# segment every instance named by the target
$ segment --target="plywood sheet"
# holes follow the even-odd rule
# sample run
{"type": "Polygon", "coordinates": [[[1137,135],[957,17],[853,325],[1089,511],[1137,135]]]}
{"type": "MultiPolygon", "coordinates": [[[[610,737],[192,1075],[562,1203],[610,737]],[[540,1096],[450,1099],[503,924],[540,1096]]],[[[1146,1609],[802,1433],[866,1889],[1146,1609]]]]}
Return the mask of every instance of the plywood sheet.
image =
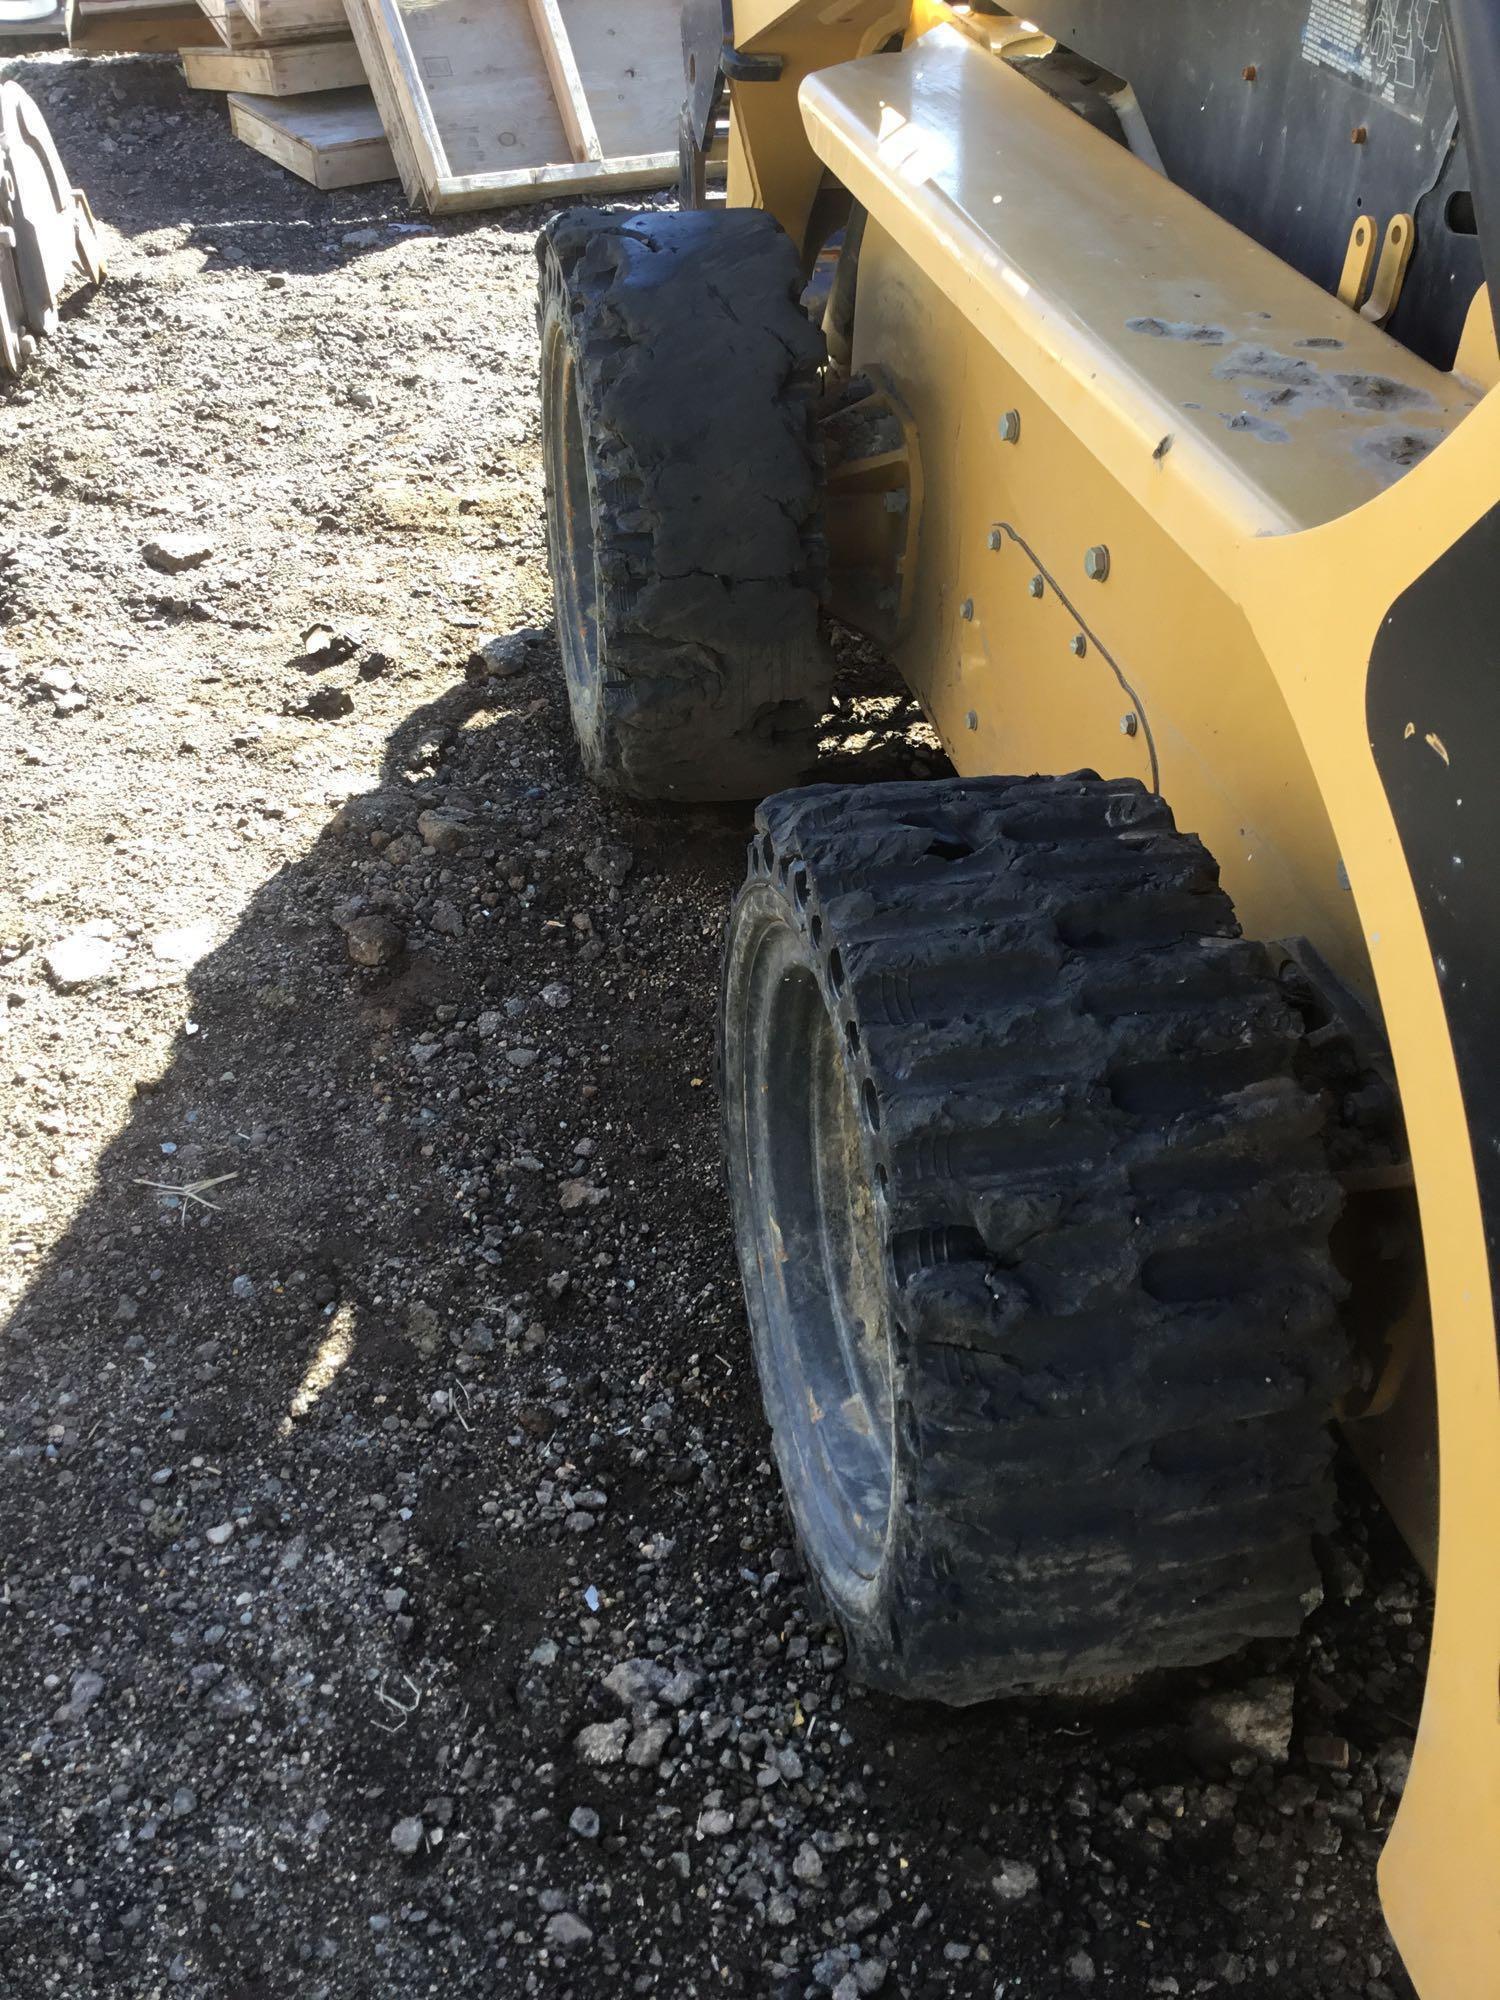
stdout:
{"type": "Polygon", "coordinates": [[[681,0],[588,0],[557,0],[606,158],[677,149],[679,120],[686,89],[681,42],[681,0]]]}
{"type": "Polygon", "coordinates": [[[224,47],[182,51],[186,82],[194,89],[283,97],[365,86],[365,71],[353,39],[347,36],[337,40],[295,43],[236,51],[224,47]]]}
{"type": "Polygon", "coordinates": [[[666,186],[676,177],[678,105],[682,96],[679,31],[675,0],[560,0],[551,8],[526,0],[344,0],[390,133],[401,130],[395,147],[409,195],[438,212],[533,200],[547,195],[666,186]],[[580,157],[577,109],[565,120],[555,94],[568,74],[578,77],[588,101],[584,131],[596,130],[600,157],[580,157]],[[539,39],[559,17],[572,52],[565,62],[539,39]]]}
{"type": "Polygon", "coordinates": [[[286,99],[232,93],[228,99],[231,127],[237,138],[319,188],[330,189],[394,178],[395,165],[372,94],[360,88],[286,99]]]}

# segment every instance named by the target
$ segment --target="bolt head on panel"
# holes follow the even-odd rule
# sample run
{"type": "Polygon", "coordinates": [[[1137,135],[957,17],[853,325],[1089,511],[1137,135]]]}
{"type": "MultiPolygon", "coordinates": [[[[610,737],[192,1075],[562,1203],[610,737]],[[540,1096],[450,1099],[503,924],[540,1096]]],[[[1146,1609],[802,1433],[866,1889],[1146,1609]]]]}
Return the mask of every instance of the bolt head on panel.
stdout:
{"type": "Polygon", "coordinates": [[[1108,576],[1110,568],[1110,556],[1108,548],[1101,544],[1091,545],[1086,551],[1084,558],[1084,567],[1087,577],[1091,580],[1102,582],[1108,576]]]}

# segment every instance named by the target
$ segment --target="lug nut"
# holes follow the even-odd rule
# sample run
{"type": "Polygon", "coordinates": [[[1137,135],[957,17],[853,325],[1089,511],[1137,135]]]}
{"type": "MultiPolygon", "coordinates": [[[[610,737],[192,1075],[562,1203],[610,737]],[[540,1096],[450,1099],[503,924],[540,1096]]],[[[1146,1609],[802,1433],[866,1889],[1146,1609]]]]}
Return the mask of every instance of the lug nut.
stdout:
{"type": "Polygon", "coordinates": [[[1039,574],[1033,574],[1028,583],[1028,592],[1034,598],[1041,598],[1044,593],[1045,585],[1044,578],[1039,574]]]}
{"type": "Polygon", "coordinates": [[[1110,556],[1107,546],[1100,544],[1090,546],[1086,551],[1084,558],[1084,567],[1087,577],[1091,580],[1102,582],[1108,576],[1110,568],[1110,556]]]}
{"type": "Polygon", "coordinates": [[[1020,439],[1021,419],[1018,409],[1010,409],[1003,413],[998,423],[999,436],[1002,442],[1015,443],[1020,439]]]}
{"type": "Polygon", "coordinates": [[[1136,735],[1138,728],[1138,717],[1135,711],[1124,713],[1120,720],[1120,732],[1129,738],[1136,735]]]}
{"type": "Polygon", "coordinates": [[[974,615],[974,603],[972,598],[965,598],[960,605],[960,618],[966,622],[972,622],[974,615]]]}

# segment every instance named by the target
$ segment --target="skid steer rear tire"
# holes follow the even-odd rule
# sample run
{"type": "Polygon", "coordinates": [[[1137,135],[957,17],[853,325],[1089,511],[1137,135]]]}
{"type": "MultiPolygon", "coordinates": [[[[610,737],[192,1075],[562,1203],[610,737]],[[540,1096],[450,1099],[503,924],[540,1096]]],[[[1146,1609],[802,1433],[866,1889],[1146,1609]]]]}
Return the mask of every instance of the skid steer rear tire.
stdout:
{"type": "Polygon", "coordinates": [[[852,1671],[877,1687],[950,1702],[1212,1660],[1255,1637],[1292,1634],[1318,1593],[1310,1539],[1330,1517],[1328,1417],[1348,1370],[1328,1237],[1342,1200],[1322,1149],[1323,1111],[1292,1073],[1301,1027],[1260,947],[1242,938],[1210,856],[1139,783],[1084,775],[801,790],[764,802],[726,943],[721,1048],[727,1163],[749,1317],[778,1462],[808,1565],[846,1632],[852,1671]]]}
{"type": "Polygon", "coordinates": [[[595,781],[640,799],[745,800],[799,780],[812,766],[831,675],[818,624],[824,564],[821,454],[813,416],[824,342],[800,308],[798,255],[771,216],[755,211],[609,216],[578,209],[554,217],[538,239],[543,422],[550,562],[573,721],[585,767],[595,781]]]}

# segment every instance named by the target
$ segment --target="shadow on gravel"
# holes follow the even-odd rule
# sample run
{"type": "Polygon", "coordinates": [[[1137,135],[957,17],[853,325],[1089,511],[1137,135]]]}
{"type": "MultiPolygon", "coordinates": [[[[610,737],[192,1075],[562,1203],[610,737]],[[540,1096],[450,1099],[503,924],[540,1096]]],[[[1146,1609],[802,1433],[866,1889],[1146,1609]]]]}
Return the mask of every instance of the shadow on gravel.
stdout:
{"type": "MultiPolygon", "coordinates": [[[[222,1996],[564,1993],[867,1993],[1062,1996],[1102,1979],[1127,1997],[1215,1988],[1381,2000],[1401,1987],[1371,1913],[1369,1871],[1392,1806],[1421,1684],[1420,1597],[1384,1530],[1353,1503],[1332,1597],[1303,1643],[1112,1695],[944,1713],[865,1696],[842,1681],[836,1643],[799,1580],[749,1371],[718,1171],[710,1054],[719,925],[741,869],[746,813],[636,811],[591,795],[570,760],[554,675],[460,685],[411,715],[389,740],[382,779],[262,886],[228,937],[185,969],[179,1042],[99,1159],[93,1192],[29,1286],[10,1326],[0,1404],[6,1466],[0,1698],[10,1742],[0,1778],[0,1962],[23,1987],[222,1996]],[[1208,1746],[1192,1705],[1218,1689],[1240,1743],[1208,1746]]],[[[888,777],[913,765],[907,718],[848,657],[826,774],[888,777]]]]}

